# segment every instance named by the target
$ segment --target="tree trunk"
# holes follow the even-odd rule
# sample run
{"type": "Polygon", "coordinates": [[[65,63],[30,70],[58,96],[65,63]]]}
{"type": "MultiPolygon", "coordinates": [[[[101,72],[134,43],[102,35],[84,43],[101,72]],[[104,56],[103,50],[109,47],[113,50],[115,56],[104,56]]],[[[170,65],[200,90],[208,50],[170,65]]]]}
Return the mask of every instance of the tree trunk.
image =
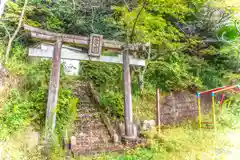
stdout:
{"type": "Polygon", "coordinates": [[[22,25],[22,23],[24,15],[28,1],[29,0],[25,0],[23,8],[21,12],[21,14],[19,20],[17,29],[15,31],[11,37],[10,37],[6,51],[5,58],[5,62],[7,62],[9,55],[9,54],[11,50],[13,40],[14,40],[18,33],[22,25]]]}

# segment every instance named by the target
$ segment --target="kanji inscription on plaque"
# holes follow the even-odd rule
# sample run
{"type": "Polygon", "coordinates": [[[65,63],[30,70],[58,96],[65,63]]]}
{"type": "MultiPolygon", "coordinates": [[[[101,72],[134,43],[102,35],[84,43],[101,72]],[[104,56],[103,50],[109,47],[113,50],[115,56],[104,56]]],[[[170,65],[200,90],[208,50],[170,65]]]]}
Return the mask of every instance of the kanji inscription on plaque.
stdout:
{"type": "Polygon", "coordinates": [[[89,51],[89,53],[87,53],[91,56],[100,56],[102,51],[103,36],[102,35],[92,34],[90,36],[89,51]]]}

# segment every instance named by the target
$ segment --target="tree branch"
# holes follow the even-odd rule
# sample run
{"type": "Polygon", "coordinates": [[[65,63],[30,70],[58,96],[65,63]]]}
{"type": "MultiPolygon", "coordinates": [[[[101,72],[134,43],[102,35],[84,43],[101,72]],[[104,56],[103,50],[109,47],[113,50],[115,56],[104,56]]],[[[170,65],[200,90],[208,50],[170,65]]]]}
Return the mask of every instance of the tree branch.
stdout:
{"type": "Polygon", "coordinates": [[[130,40],[130,43],[132,43],[134,35],[136,25],[139,17],[145,6],[146,2],[146,0],[143,2],[143,4],[140,10],[137,15],[133,25],[129,40],[130,40]]]}
{"type": "Polygon", "coordinates": [[[217,24],[218,25],[227,20],[231,17],[231,15],[226,13],[223,13],[220,19],[217,24]]]}
{"type": "Polygon", "coordinates": [[[9,54],[11,50],[13,40],[14,40],[18,33],[22,25],[22,23],[24,16],[26,8],[28,1],[29,0],[25,0],[24,5],[22,9],[18,24],[18,25],[15,31],[11,37],[10,37],[6,51],[5,58],[5,62],[7,62],[9,55],[9,54]]]}
{"type": "Polygon", "coordinates": [[[125,1],[127,0],[124,0],[124,2],[127,7],[129,12],[131,11],[131,10],[127,2],[125,1]]]}
{"type": "Polygon", "coordinates": [[[152,60],[151,59],[151,43],[149,46],[149,50],[147,51],[148,55],[147,60],[147,64],[145,65],[143,70],[142,73],[139,74],[138,77],[140,91],[142,94],[142,92],[144,88],[144,76],[146,72],[147,68],[149,64],[148,61],[152,60]]]}
{"type": "Polygon", "coordinates": [[[95,13],[94,6],[90,7],[92,8],[92,13],[91,26],[92,32],[95,32],[94,25],[95,13]]]}
{"type": "Polygon", "coordinates": [[[9,40],[11,36],[7,28],[7,27],[3,24],[0,26],[3,27],[8,37],[9,40]]]}
{"type": "Polygon", "coordinates": [[[76,9],[76,5],[75,0],[72,0],[73,8],[74,12],[76,9]]]}

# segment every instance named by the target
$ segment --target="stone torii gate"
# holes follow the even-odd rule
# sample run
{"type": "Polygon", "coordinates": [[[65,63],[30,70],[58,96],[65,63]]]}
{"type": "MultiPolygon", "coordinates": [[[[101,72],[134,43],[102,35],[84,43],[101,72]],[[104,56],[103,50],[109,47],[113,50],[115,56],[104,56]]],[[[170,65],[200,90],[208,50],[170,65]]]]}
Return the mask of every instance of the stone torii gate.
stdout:
{"type": "Polygon", "coordinates": [[[103,39],[102,35],[93,34],[89,37],[80,36],[57,33],[51,32],[30,26],[25,24],[24,27],[25,30],[30,31],[31,38],[36,38],[42,40],[56,42],[54,47],[50,45],[42,44],[40,49],[38,48],[29,48],[29,56],[38,57],[52,58],[52,69],[51,73],[49,86],[47,107],[46,118],[46,137],[47,139],[51,138],[53,132],[55,127],[56,119],[56,114],[55,109],[57,104],[59,83],[61,58],[63,59],[78,60],[87,60],[123,64],[124,98],[124,108],[125,130],[125,139],[135,139],[133,128],[132,98],[131,88],[130,65],[141,66],[145,66],[145,61],[140,59],[136,59],[129,55],[129,50],[135,51],[147,45],[138,44],[125,46],[122,42],[107,40],[103,39]],[[88,48],[88,53],[76,48],[63,46],[62,43],[68,43],[82,46],[83,47],[88,48]],[[118,53],[122,53],[122,55],[116,56],[101,56],[102,50],[112,51],[118,53]]]}

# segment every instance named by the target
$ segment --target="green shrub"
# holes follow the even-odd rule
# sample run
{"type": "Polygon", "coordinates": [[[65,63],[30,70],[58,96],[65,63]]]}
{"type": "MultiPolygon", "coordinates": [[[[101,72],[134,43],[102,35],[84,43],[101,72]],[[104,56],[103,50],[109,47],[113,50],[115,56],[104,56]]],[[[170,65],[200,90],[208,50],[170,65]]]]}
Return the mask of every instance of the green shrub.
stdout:
{"type": "Polygon", "coordinates": [[[110,64],[98,62],[81,62],[80,64],[82,68],[81,71],[81,75],[80,73],[81,78],[87,81],[92,81],[94,85],[100,88],[106,88],[114,90],[119,90],[120,87],[121,89],[122,83],[122,69],[121,65],[114,64],[110,64]]]}
{"type": "Polygon", "coordinates": [[[188,56],[178,53],[170,53],[165,55],[162,59],[154,62],[150,62],[148,69],[146,73],[146,82],[161,88],[164,91],[178,91],[182,90],[187,89],[191,86],[194,85],[201,87],[202,84],[200,79],[197,77],[191,72],[189,70],[191,67],[188,61],[187,60],[188,56]]]}
{"type": "Polygon", "coordinates": [[[76,117],[76,108],[78,99],[73,97],[72,93],[73,92],[69,89],[60,88],[59,93],[57,109],[57,121],[56,132],[58,135],[62,135],[64,133],[65,129],[70,129],[71,126],[68,125],[72,125],[69,123],[73,123],[73,119],[74,121],[76,117]]]}
{"type": "Polygon", "coordinates": [[[19,42],[15,42],[13,45],[12,49],[11,50],[11,55],[12,59],[14,59],[20,61],[25,61],[27,58],[28,53],[27,55],[27,49],[23,44],[19,42]]]}
{"type": "MultiPolygon", "coordinates": [[[[44,129],[46,110],[47,100],[48,86],[50,71],[50,61],[40,61],[40,62],[29,66],[25,72],[24,83],[17,88],[12,90],[10,97],[5,103],[1,116],[2,127],[3,127],[7,130],[2,137],[9,135],[14,131],[17,131],[24,128],[24,126],[31,125],[36,129],[41,131],[44,129]]],[[[59,95],[57,109],[57,114],[56,133],[61,135],[63,131],[71,120],[74,110],[73,108],[76,107],[76,103],[73,102],[74,98],[71,89],[65,85],[60,84],[59,95]]]]}
{"type": "Polygon", "coordinates": [[[34,114],[36,113],[33,109],[32,111],[32,106],[34,106],[34,104],[28,101],[26,97],[23,97],[19,91],[15,89],[13,89],[9,97],[10,97],[3,107],[3,109],[0,115],[0,121],[1,129],[0,138],[3,139],[4,139],[9,136],[13,133],[17,131],[22,129],[31,123],[32,119],[34,118],[34,114]]]}
{"type": "Polygon", "coordinates": [[[240,99],[239,95],[236,95],[230,98],[231,99],[226,100],[222,107],[223,107],[223,111],[222,112],[218,118],[218,124],[223,128],[233,128],[235,129],[240,127],[240,99]]]}
{"type": "Polygon", "coordinates": [[[100,92],[100,105],[103,107],[101,108],[107,112],[105,113],[108,113],[119,118],[123,118],[123,100],[123,94],[118,92],[114,92],[109,90],[105,90],[107,91],[100,92]]]}
{"type": "Polygon", "coordinates": [[[151,62],[151,60],[146,73],[146,83],[155,86],[160,87],[164,91],[177,91],[189,89],[194,86],[198,90],[202,90],[214,88],[225,85],[229,85],[232,76],[239,79],[238,75],[232,73],[235,67],[236,59],[222,55],[216,56],[210,56],[210,58],[205,60],[195,56],[190,56],[183,53],[175,53],[173,52],[162,56],[159,60],[151,62]],[[231,77],[228,76],[231,75],[231,77]]]}

